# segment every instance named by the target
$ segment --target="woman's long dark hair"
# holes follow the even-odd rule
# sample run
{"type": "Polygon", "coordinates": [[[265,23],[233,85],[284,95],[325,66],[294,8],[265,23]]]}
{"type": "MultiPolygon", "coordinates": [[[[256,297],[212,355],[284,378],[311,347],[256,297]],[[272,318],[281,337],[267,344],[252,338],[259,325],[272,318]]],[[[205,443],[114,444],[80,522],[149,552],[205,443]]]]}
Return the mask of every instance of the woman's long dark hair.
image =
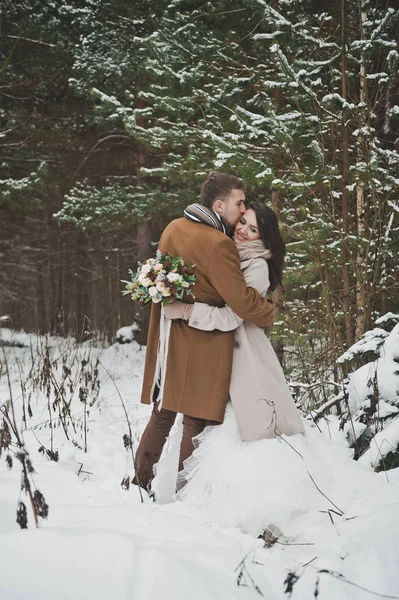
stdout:
{"type": "Polygon", "coordinates": [[[284,258],[286,253],[286,247],[280,232],[277,217],[273,210],[263,204],[252,202],[246,208],[254,210],[259,231],[260,237],[264,244],[271,252],[272,258],[268,260],[269,270],[270,286],[269,290],[272,291],[278,287],[284,290],[282,281],[285,262],[284,258]]]}

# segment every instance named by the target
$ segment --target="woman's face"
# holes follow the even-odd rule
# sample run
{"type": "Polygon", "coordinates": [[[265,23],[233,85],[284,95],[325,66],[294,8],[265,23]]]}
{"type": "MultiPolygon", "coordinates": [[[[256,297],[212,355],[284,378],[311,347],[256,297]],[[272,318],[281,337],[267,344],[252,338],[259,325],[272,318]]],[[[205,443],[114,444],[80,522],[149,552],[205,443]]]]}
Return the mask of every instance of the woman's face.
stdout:
{"type": "Polygon", "coordinates": [[[256,214],[253,209],[248,209],[241,217],[237,223],[235,228],[234,235],[234,243],[239,244],[255,240],[260,238],[259,230],[257,225],[256,214]]]}

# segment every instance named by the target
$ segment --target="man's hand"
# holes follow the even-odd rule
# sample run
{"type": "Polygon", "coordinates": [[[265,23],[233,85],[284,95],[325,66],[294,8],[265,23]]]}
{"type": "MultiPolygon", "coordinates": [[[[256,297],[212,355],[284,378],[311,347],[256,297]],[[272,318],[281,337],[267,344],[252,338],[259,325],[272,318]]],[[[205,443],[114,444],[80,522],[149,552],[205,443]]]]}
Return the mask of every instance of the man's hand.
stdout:
{"type": "Polygon", "coordinates": [[[190,318],[193,309],[193,305],[185,303],[178,301],[170,302],[170,303],[164,307],[164,313],[167,318],[172,320],[177,319],[182,319],[188,321],[190,318]]]}

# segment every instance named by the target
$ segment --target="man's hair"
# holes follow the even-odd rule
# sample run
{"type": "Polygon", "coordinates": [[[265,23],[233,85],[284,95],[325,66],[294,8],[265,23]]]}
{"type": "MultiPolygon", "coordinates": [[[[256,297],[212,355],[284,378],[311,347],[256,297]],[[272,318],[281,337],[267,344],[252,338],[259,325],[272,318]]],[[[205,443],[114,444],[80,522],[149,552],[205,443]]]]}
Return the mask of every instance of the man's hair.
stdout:
{"type": "Polygon", "coordinates": [[[245,190],[245,185],[243,181],[237,177],[231,174],[220,172],[210,172],[208,175],[201,189],[201,204],[211,210],[215,200],[219,198],[223,200],[233,189],[245,190]]]}

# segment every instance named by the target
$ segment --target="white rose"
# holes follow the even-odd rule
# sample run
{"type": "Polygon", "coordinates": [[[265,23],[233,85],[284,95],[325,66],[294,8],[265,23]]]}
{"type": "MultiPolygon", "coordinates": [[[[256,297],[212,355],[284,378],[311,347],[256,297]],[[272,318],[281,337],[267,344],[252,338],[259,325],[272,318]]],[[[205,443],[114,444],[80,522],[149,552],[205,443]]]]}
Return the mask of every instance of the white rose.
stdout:
{"type": "Polygon", "coordinates": [[[171,292],[169,288],[165,288],[162,292],[162,295],[165,297],[167,297],[171,295],[171,292]]]}
{"type": "Polygon", "coordinates": [[[147,287],[153,285],[153,282],[149,278],[144,275],[140,275],[138,278],[139,282],[145,287],[147,287]]]}
{"type": "Polygon", "coordinates": [[[165,283],[162,281],[157,281],[156,284],[156,288],[161,292],[163,292],[166,288],[165,283]]]}
{"type": "Polygon", "coordinates": [[[171,282],[178,282],[182,281],[182,277],[178,273],[174,273],[172,272],[167,275],[167,279],[171,282]]]}
{"type": "Polygon", "coordinates": [[[154,286],[149,289],[149,296],[150,294],[151,298],[153,298],[157,295],[158,291],[155,286],[154,286]]]}
{"type": "Polygon", "coordinates": [[[153,258],[149,258],[148,260],[147,258],[146,264],[151,265],[153,265],[155,263],[155,259],[153,258]]]}
{"type": "Polygon", "coordinates": [[[158,303],[163,299],[161,298],[157,296],[156,296],[151,300],[155,303],[158,303]]]}
{"type": "Polygon", "coordinates": [[[160,263],[157,263],[154,267],[154,271],[157,272],[158,272],[162,271],[163,267],[164,266],[160,263]]]}
{"type": "Polygon", "coordinates": [[[147,275],[151,270],[151,265],[147,264],[144,264],[141,268],[141,274],[147,275]]]}

